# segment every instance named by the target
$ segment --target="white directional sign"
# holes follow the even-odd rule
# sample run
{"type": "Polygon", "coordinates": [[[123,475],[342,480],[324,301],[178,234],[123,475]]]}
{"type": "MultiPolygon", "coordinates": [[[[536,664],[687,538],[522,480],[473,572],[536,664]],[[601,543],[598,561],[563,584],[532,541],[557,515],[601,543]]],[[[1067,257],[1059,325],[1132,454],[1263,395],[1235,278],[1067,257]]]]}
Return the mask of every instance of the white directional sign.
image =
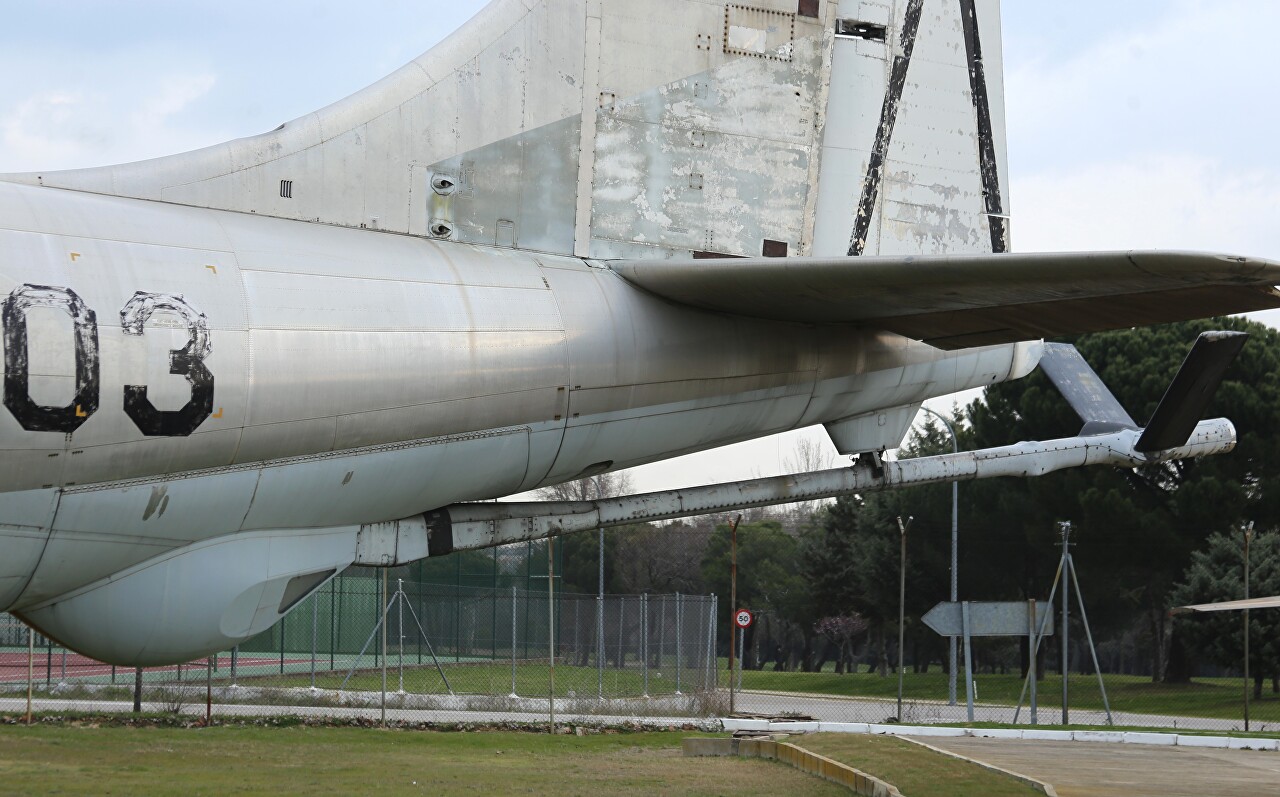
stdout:
{"type": "MultiPolygon", "coordinates": [[[[968,602],[970,626],[968,632],[970,636],[1030,636],[1033,632],[1029,620],[1030,606],[1028,601],[1009,602],[968,602]]],[[[960,636],[964,635],[962,602],[939,602],[921,618],[925,624],[939,634],[945,636],[960,636]]],[[[1037,602],[1034,632],[1048,636],[1053,634],[1053,617],[1047,602],[1037,602]],[[1041,633],[1041,621],[1048,615],[1048,619],[1041,633]]]]}
{"type": "Polygon", "coordinates": [[[753,620],[753,615],[749,610],[743,609],[739,609],[735,615],[735,623],[738,628],[745,629],[749,627],[753,620]]]}

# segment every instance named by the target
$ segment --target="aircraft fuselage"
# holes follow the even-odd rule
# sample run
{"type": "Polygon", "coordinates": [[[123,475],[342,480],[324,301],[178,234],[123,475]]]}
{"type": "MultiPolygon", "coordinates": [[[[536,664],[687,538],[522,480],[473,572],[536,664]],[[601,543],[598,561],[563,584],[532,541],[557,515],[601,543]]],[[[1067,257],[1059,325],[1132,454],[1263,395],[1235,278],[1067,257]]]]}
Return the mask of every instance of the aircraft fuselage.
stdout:
{"type": "Polygon", "coordinates": [[[455,502],[498,497],[608,469],[622,468],[807,425],[828,422],[1004,379],[1029,366],[1009,346],[949,353],[900,337],[852,328],[768,322],[683,308],[643,292],[591,261],[59,190],[0,183],[0,270],[6,357],[4,409],[0,414],[0,609],[38,610],[134,566],[200,541],[253,531],[349,527],[401,518],[455,502]]]}

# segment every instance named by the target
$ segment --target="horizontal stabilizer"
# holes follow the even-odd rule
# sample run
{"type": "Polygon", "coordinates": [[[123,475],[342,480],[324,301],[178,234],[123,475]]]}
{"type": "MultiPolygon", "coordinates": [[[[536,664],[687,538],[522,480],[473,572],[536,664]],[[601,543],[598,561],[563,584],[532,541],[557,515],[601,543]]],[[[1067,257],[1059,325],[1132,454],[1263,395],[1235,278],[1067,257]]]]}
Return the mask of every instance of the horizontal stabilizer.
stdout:
{"type": "Polygon", "coordinates": [[[630,283],[668,299],[702,309],[782,321],[859,325],[915,338],[945,350],[1179,321],[1280,307],[1280,262],[1213,254],[1165,251],[888,257],[786,258],[614,261],[608,265],[630,283]]]}
{"type": "Polygon", "coordinates": [[[1200,335],[1160,402],[1134,448],[1139,452],[1150,452],[1174,448],[1185,444],[1217,390],[1227,369],[1239,353],[1248,337],[1247,333],[1227,331],[1211,331],[1200,335]]]}
{"type": "Polygon", "coordinates": [[[1173,608],[1170,613],[1176,615],[1191,612],[1205,612],[1236,611],[1254,609],[1280,608],[1280,596],[1270,596],[1250,599],[1191,605],[1173,608]]]}
{"type": "Polygon", "coordinates": [[[1084,423],[1080,435],[1085,436],[1116,431],[1122,429],[1137,429],[1137,425],[1075,347],[1071,344],[1047,343],[1039,363],[1040,367],[1084,423]]]}

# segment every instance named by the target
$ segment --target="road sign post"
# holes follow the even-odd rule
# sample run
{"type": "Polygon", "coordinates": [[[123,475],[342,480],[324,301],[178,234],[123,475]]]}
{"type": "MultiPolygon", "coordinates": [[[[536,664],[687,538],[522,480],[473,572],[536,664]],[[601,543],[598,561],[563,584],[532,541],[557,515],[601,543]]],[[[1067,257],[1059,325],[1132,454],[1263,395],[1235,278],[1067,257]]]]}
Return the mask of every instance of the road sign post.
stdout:
{"type": "MultiPolygon", "coordinates": [[[[729,695],[730,699],[729,712],[731,716],[735,713],[735,649],[737,640],[738,628],[735,617],[735,624],[731,629],[729,649],[729,695]]],[[[738,515],[731,525],[731,560],[730,564],[731,582],[730,607],[736,606],[737,600],[736,582],[737,578],[737,558],[736,551],[737,529],[742,515],[738,515]]]]}
{"type": "MultiPolygon", "coordinates": [[[[1031,650],[1034,658],[1036,638],[1053,634],[1052,616],[1047,606],[1033,600],[1026,602],[939,602],[922,617],[922,621],[939,635],[962,638],[965,672],[967,717],[969,722],[974,722],[971,638],[975,636],[1029,636],[1032,641],[1031,650]],[[1043,628],[1037,636],[1036,627],[1043,628]]],[[[1034,661],[1031,669],[1034,674],[1034,661]]]]}

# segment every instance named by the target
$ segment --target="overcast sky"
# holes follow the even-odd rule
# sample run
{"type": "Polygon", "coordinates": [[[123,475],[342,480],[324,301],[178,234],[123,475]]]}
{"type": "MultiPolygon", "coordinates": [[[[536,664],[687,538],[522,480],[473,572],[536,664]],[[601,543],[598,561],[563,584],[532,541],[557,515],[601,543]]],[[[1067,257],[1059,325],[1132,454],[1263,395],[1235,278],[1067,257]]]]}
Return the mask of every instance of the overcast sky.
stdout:
{"type": "MultiPolygon", "coordinates": [[[[1270,0],[1057,0],[1005,0],[1002,8],[1014,249],[1021,251],[1135,248],[1184,248],[1222,251],[1280,259],[1280,108],[1273,40],[1280,29],[1280,4],[1270,0]]],[[[172,0],[64,0],[60,2],[8,4],[0,35],[0,171],[48,170],[130,161],[181,151],[261,132],[341,98],[396,69],[456,28],[484,4],[482,0],[399,0],[183,3],[172,0]]],[[[648,489],[782,472],[794,436],[707,453],[695,461],[640,468],[638,486],[648,489]]]]}

